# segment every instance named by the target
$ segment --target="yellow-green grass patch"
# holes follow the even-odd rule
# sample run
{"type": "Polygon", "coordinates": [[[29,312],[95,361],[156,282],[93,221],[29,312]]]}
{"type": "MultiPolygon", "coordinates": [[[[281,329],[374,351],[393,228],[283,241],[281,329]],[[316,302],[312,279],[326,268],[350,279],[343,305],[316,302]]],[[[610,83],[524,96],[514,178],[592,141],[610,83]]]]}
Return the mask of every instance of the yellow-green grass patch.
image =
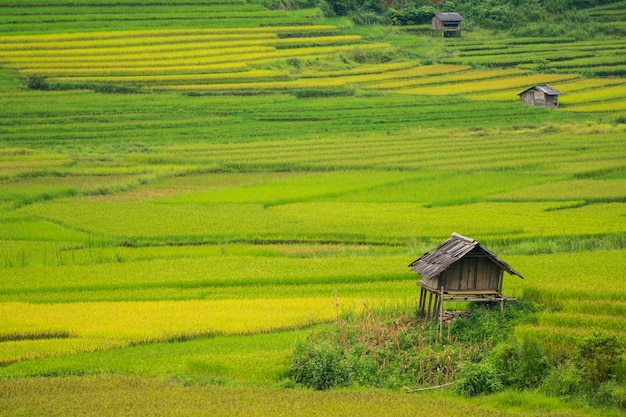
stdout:
{"type": "Polygon", "coordinates": [[[570,79],[578,78],[580,76],[573,74],[537,74],[533,75],[496,78],[482,81],[473,81],[446,85],[440,88],[436,86],[425,86],[418,88],[411,88],[396,90],[402,94],[441,96],[467,94],[513,88],[515,87],[522,88],[526,86],[531,86],[535,84],[569,80],[570,79]]]}
{"type": "Polygon", "coordinates": [[[279,26],[242,27],[234,28],[176,29],[138,30],[104,31],[68,33],[55,33],[35,35],[27,35],[2,37],[1,42],[7,44],[37,44],[45,42],[57,42],[61,45],[76,41],[86,41],[89,46],[91,41],[101,41],[107,44],[118,39],[165,38],[193,36],[212,36],[219,35],[223,36],[240,35],[251,37],[261,34],[261,38],[267,35],[273,37],[279,33],[290,33],[323,32],[336,31],[337,27],[333,25],[303,25],[297,26],[281,25],[279,26]]]}
{"type": "MultiPolygon", "coordinates": [[[[320,298],[233,300],[215,300],[211,301],[197,300],[182,301],[73,303],[57,304],[0,303],[0,334],[5,338],[25,331],[34,333],[64,331],[70,334],[69,338],[0,342],[0,363],[32,359],[29,348],[19,349],[21,343],[40,351],[39,356],[52,356],[80,351],[84,342],[87,350],[100,350],[133,344],[190,338],[220,334],[250,334],[305,327],[312,324],[330,320],[340,314],[332,297],[320,298]],[[2,343],[10,343],[9,349],[1,349],[2,343]],[[87,341],[77,343],[75,339],[87,341]],[[37,345],[44,345],[38,350],[37,345]]],[[[358,308],[360,300],[342,299],[340,305],[350,308],[358,308]]]]}
{"type": "Polygon", "coordinates": [[[477,203],[464,206],[442,207],[435,211],[413,203],[358,203],[306,202],[267,207],[261,204],[157,204],[146,202],[112,202],[84,199],[33,204],[20,209],[26,213],[49,219],[80,230],[127,239],[156,239],[164,242],[198,241],[219,242],[238,240],[300,240],[358,242],[369,241],[392,243],[405,242],[413,236],[445,236],[452,230],[463,230],[474,235],[507,234],[527,236],[619,232],[626,231],[623,204],[609,203],[580,206],[580,201],[551,203],[539,202],[512,203],[504,202],[477,203]],[[193,211],[193,216],[189,216],[189,210],[193,211]]]}
{"type": "Polygon", "coordinates": [[[239,413],[246,415],[270,415],[278,417],[298,415],[304,417],[336,415],[382,416],[386,415],[427,417],[440,414],[443,409],[448,417],[488,416],[515,417],[520,415],[519,408],[539,410],[536,415],[551,413],[569,417],[592,416],[596,417],[619,416],[619,412],[599,411],[577,402],[549,399],[535,392],[530,399],[527,394],[520,401],[520,393],[516,393],[514,400],[498,398],[503,404],[498,404],[498,400],[481,397],[477,399],[462,398],[452,393],[422,393],[417,396],[378,390],[348,391],[337,390],[326,392],[243,386],[235,387],[212,385],[186,386],[173,380],[162,382],[152,378],[126,377],[103,375],[82,377],[9,379],[0,382],[0,392],[7,394],[0,397],[0,406],[16,417],[37,415],[100,415],[104,417],[126,415],[130,417],[150,414],[168,416],[187,415],[219,417],[225,416],[229,417],[239,413]]]}
{"type": "Polygon", "coordinates": [[[279,177],[261,184],[215,190],[208,192],[189,194],[157,200],[159,202],[180,204],[233,203],[262,203],[266,205],[283,204],[291,202],[324,199],[372,189],[394,184],[404,183],[422,177],[401,172],[379,171],[345,171],[347,172],[298,174],[284,178],[279,177]]]}
{"type": "MultiPolygon", "coordinates": [[[[553,84],[552,86],[564,94],[584,94],[589,93],[585,90],[591,90],[598,88],[602,88],[623,85],[624,81],[620,79],[612,78],[586,78],[582,79],[576,79],[572,81],[559,82],[558,84],[553,84]]],[[[472,100],[510,101],[519,99],[520,89],[510,89],[502,91],[496,91],[480,94],[473,95],[472,100]]],[[[560,96],[561,103],[563,103],[564,96],[560,96]]],[[[565,98],[566,103],[569,99],[565,98]]]]}
{"type": "Polygon", "coordinates": [[[626,85],[622,84],[623,85],[608,86],[605,88],[595,88],[588,91],[581,91],[574,94],[563,95],[560,101],[564,106],[577,105],[584,105],[588,103],[603,101],[603,104],[611,105],[604,100],[611,100],[624,101],[622,100],[626,95],[626,85]]]}
{"type": "Polygon", "coordinates": [[[212,91],[247,90],[245,91],[256,90],[260,91],[269,90],[282,90],[299,89],[322,88],[336,88],[346,86],[346,81],[340,78],[336,79],[332,78],[326,79],[297,79],[290,81],[277,81],[273,82],[269,81],[249,82],[234,83],[194,84],[160,85],[153,88],[166,91],[212,91]]]}
{"type": "Polygon", "coordinates": [[[493,196],[494,199],[515,200],[525,201],[534,200],[567,200],[578,199],[595,200],[626,199],[626,180],[568,180],[568,181],[545,183],[547,184],[536,185],[493,196]]]}
{"type": "Polygon", "coordinates": [[[367,87],[381,89],[391,89],[408,88],[413,86],[428,85],[435,85],[442,84],[444,89],[448,88],[450,83],[462,83],[480,80],[485,80],[523,74],[527,73],[527,71],[514,69],[504,70],[477,70],[463,71],[469,67],[449,65],[443,65],[439,66],[433,66],[433,69],[438,67],[445,70],[439,73],[427,74],[434,76],[402,81],[394,81],[374,84],[367,87]]]}
{"type": "MultiPolygon", "coordinates": [[[[93,238],[90,247],[85,245],[76,249],[82,259],[91,257],[93,261],[86,265],[72,264],[56,266],[48,265],[4,269],[0,290],[1,294],[31,294],[58,291],[143,290],[148,293],[155,288],[172,288],[179,289],[192,288],[205,289],[208,297],[212,288],[243,287],[258,288],[263,286],[290,285],[337,284],[345,283],[390,282],[405,279],[408,272],[404,264],[411,261],[400,255],[378,256],[363,256],[357,253],[347,253],[343,256],[316,257],[308,256],[303,258],[278,256],[274,253],[245,252],[239,255],[231,246],[220,248],[213,254],[208,251],[192,251],[186,249],[167,255],[156,256],[148,249],[129,249],[125,252],[120,248],[100,249],[100,241],[93,238]],[[118,258],[105,259],[107,253],[118,258]],[[232,250],[235,255],[226,255],[232,250]]],[[[63,301],[72,301],[71,295],[63,301]]]]}
{"type": "Polygon", "coordinates": [[[92,35],[91,39],[87,39],[90,35],[81,36],[74,33],[74,37],[64,36],[43,35],[0,37],[0,53],[4,54],[10,51],[19,51],[24,54],[28,51],[55,50],[108,48],[117,47],[126,47],[146,45],[150,46],[154,45],[176,43],[215,42],[250,41],[254,39],[278,39],[277,33],[262,32],[258,33],[236,33],[226,34],[194,33],[180,34],[176,32],[164,31],[160,35],[152,31],[140,32],[132,31],[123,36],[124,32],[115,32],[121,37],[111,37],[106,32],[97,32],[92,35]]]}
{"type": "MultiPolygon", "coordinates": [[[[398,79],[407,80],[412,80],[414,77],[435,76],[452,72],[462,71],[466,68],[459,66],[431,65],[433,66],[420,66],[407,69],[386,71],[381,73],[375,74],[344,75],[340,76],[344,81],[348,83],[363,84],[369,88],[371,83],[377,83],[382,80],[398,79]]],[[[334,74],[329,74],[329,77],[334,77],[334,74]]]]}
{"type": "Polygon", "coordinates": [[[86,239],[87,235],[79,231],[68,229],[54,222],[47,221],[39,218],[31,218],[27,216],[18,216],[14,218],[0,218],[0,239],[9,240],[36,241],[65,242],[82,242],[86,239]]]}
{"type": "Polygon", "coordinates": [[[568,111],[579,112],[608,113],[613,113],[617,114],[621,113],[622,117],[626,116],[626,100],[622,99],[614,100],[600,102],[600,101],[587,104],[571,104],[566,107],[568,111]]]}
{"type": "Polygon", "coordinates": [[[622,286],[623,276],[623,266],[626,261],[626,250],[609,250],[603,251],[565,253],[546,255],[519,256],[515,255],[508,256],[506,261],[525,276],[524,280],[511,279],[505,280],[504,292],[509,291],[521,296],[523,292],[528,296],[540,302],[559,305],[564,302],[564,305],[580,300],[584,302],[591,300],[622,303],[626,295],[626,287],[622,286]]]}
{"type": "MultiPolygon", "coordinates": [[[[205,73],[183,74],[175,72],[165,75],[131,75],[123,76],[119,75],[109,76],[96,76],[86,77],[82,76],[72,77],[58,77],[54,80],[69,82],[97,82],[120,83],[128,83],[151,84],[155,83],[164,84],[180,84],[192,82],[199,83],[231,83],[239,81],[243,82],[285,79],[289,78],[288,74],[275,71],[263,70],[251,70],[242,72],[210,74],[205,73]]],[[[202,71],[201,67],[193,67],[195,71],[202,71]]]]}
{"type": "Polygon", "coordinates": [[[389,71],[405,70],[406,69],[418,66],[418,64],[413,62],[393,62],[391,63],[387,63],[368,65],[359,65],[353,68],[348,69],[331,71],[307,72],[298,75],[301,77],[306,78],[313,78],[317,77],[324,78],[334,76],[344,76],[381,73],[389,71]]]}

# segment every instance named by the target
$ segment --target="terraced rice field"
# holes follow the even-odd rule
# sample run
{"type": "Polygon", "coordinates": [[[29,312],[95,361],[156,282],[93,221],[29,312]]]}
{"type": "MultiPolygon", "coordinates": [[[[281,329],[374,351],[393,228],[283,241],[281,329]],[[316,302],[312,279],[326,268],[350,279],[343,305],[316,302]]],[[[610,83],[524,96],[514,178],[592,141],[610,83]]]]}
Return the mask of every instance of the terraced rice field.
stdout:
{"type": "MultiPolygon", "coordinates": [[[[44,77],[56,88],[94,88],[105,91],[172,91],[196,94],[257,94],[264,92],[282,92],[357,89],[425,96],[461,96],[480,101],[515,101],[518,93],[528,85],[546,83],[564,89],[563,104],[570,110],[584,112],[623,113],[624,104],[621,79],[606,78],[584,79],[575,71],[577,67],[590,68],[588,64],[571,64],[569,74],[532,74],[531,68],[480,70],[452,63],[483,64],[463,58],[446,59],[447,65],[421,65],[407,62],[367,65],[331,71],[320,71],[338,54],[349,56],[371,53],[384,53],[392,47],[384,43],[365,43],[359,35],[338,35],[338,27],[330,25],[307,25],[252,28],[123,31],[49,35],[10,36],[0,40],[0,56],[5,67],[19,71],[22,76],[44,77]]],[[[515,49],[503,44],[502,54],[486,45],[476,51],[477,44],[458,44],[481,55],[493,66],[508,65],[497,57],[519,56],[515,49]]],[[[555,43],[539,44],[517,39],[523,51],[530,47],[550,51],[555,43]]],[[[576,56],[600,49],[598,44],[580,45],[574,41],[576,56]]],[[[619,55],[620,42],[604,45],[607,50],[619,55]]]]}
{"type": "MultiPolygon", "coordinates": [[[[409,42],[442,43],[456,55],[428,65],[426,57],[398,60],[393,41],[375,41],[337,23],[320,20],[318,10],[272,10],[241,2],[130,2],[112,7],[104,0],[81,1],[80,9],[56,0],[0,4],[0,372],[0,404],[17,414],[49,412],[44,405],[20,405],[15,401],[34,389],[43,394],[60,375],[62,387],[124,386],[132,393],[138,383],[149,397],[166,383],[174,396],[230,390],[247,400],[268,395],[298,404],[323,403],[309,415],[364,403],[359,393],[318,394],[273,388],[246,388],[242,385],[279,385],[296,340],[307,336],[309,329],[368,306],[415,306],[416,279],[406,265],[455,231],[476,238],[527,277],[505,280],[505,294],[533,299],[551,306],[532,323],[516,328],[517,337],[533,336],[554,354],[572,349],[577,337],[603,329],[626,341],[623,317],[626,211],[625,83],[619,71],[624,41],[580,42],[570,39],[512,38],[489,42],[469,36],[456,40],[412,37],[409,42]],[[555,111],[523,106],[516,95],[530,85],[548,83],[564,93],[555,111]],[[44,77],[48,89],[27,89],[23,79],[31,75],[44,77]],[[536,73],[536,56],[552,71],[536,73]],[[610,66],[614,70],[609,78],[598,68],[610,66]]],[[[363,415],[392,400],[398,410],[428,414],[448,403],[451,415],[514,415],[499,409],[506,397],[489,404],[435,394],[416,401],[368,390],[372,403],[363,415]]],[[[562,415],[598,415],[594,410],[571,406],[562,415]]],[[[65,390],[66,408],[82,400],[65,390]]],[[[207,409],[218,414],[234,410],[214,404],[207,409]]],[[[606,7],[596,11],[612,16],[620,10],[606,7]]],[[[543,410],[564,407],[545,401],[543,410]]]]}

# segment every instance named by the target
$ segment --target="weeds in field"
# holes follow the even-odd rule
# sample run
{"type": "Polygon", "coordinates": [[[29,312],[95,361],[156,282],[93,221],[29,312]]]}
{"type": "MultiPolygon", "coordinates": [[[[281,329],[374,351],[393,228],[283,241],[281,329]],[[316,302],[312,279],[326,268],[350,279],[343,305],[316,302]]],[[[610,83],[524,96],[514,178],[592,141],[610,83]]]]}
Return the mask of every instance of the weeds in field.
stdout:
{"type": "Polygon", "coordinates": [[[569,399],[577,399],[586,401],[596,405],[607,406],[614,406],[622,409],[626,404],[626,393],[621,385],[616,381],[615,370],[623,360],[621,357],[624,351],[624,346],[614,334],[595,332],[594,335],[578,338],[573,354],[550,373],[541,388],[543,392],[569,399]]]}
{"type": "Polygon", "coordinates": [[[442,335],[438,334],[439,324],[416,318],[413,305],[396,306],[366,307],[361,313],[351,314],[338,318],[333,326],[312,334],[307,341],[301,342],[296,348],[290,369],[290,375],[296,383],[320,390],[349,385],[384,387],[397,389],[401,387],[430,386],[450,383],[458,380],[462,362],[475,363],[481,361],[492,347],[506,338],[514,324],[524,320],[537,309],[530,302],[523,305],[506,307],[505,316],[500,316],[500,311],[483,308],[475,308],[468,318],[456,318],[442,335]]]}

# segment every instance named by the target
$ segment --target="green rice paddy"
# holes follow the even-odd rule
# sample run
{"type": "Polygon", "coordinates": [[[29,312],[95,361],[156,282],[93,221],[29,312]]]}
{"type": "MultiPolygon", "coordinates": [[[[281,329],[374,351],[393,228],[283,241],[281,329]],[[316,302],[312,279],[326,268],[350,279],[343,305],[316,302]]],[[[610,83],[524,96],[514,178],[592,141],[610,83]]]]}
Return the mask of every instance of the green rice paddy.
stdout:
{"type": "Polygon", "coordinates": [[[600,42],[569,39],[513,38],[485,41],[481,33],[446,40],[399,32],[387,37],[364,36],[364,29],[322,19],[318,9],[274,10],[238,1],[131,1],[113,6],[107,1],[29,1],[0,4],[0,415],[136,414],[283,415],[373,415],[481,415],[620,415],[620,410],[599,410],[537,394],[505,393],[477,400],[456,398],[450,393],[405,394],[368,390],[321,393],[290,389],[284,377],[294,345],[314,328],[337,319],[340,314],[373,306],[414,307],[418,293],[408,264],[455,232],[475,238],[526,277],[505,277],[504,293],[546,304],[534,322],[515,328],[515,337],[533,337],[554,355],[570,350],[578,337],[605,330],[626,343],[624,269],[626,262],[626,136],[621,37],[600,42]],[[530,85],[547,82],[563,92],[558,110],[522,106],[516,95],[530,85]],[[454,50],[433,64],[420,50],[454,50]],[[25,84],[30,75],[44,76],[45,89],[29,89],[25,84]],[[415,55],[410,60],[397,51],[409,43],[415,55]]]}

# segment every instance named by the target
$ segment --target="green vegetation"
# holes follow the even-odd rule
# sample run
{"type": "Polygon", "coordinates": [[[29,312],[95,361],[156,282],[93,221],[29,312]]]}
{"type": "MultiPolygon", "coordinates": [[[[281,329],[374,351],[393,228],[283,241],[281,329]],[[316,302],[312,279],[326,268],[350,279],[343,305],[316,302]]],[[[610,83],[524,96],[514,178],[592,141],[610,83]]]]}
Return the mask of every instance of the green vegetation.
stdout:
{"type": "Polygon", "coordinates": [[[409,3],[276,1],[30,0],[3,2],[0,11],[0,415],[156,414],[167,415],[439,415],[500,415],[623,416],[626,294],[623,283],[626,254],[626,171],[624,78],[623,2],[530,2],[409,3]],[[475,238],[501,256],[527,279],[504,279],[504,294],[523,300],[501,312],[478,308],[442,329],[415,315],[416,278],[406,266],[455,231],[475,238]],[[426,16],[435,10],[462,12],[466,31],[458,39],[430,35],[426,16]],[[530,85],[548,83],[564,93],[555,110],[523,106],[516,95],[530,85]],[[397,391],[449,384],[449,389],[408,394],[397,391]]]}
{"type": "MultiPolygon", "coordinates": [[[[349,385],[373,386],[395,389],[418,386],[432,386],[449,383],[459,378],[459,371],[463,379],[468,367],[481,360],[494,345],[505,340],[514,325],[524,321],[536,308],[531,305],[513,304],[508,306],[503,316],[499,311],[476,307],[468,317],[458,318],[450,324],[445,334],[439,334],[439,325],[434,322],[425,322],[415,319],[415,306],[390,308],[389,306],[369,308],[357,314],[350,314],[338,320],[328,333],[313,334],[306,343],[298,346],[290,368],[290,374],[296,383],[319,390],[349,385]]],[[[507,376],[519,375],[520,369],[507,370],[500,367],[499,371],[505,372],[507,376]]],[[[467,393],[468,382],[459,382],[460,392],[467,393]]]]}

